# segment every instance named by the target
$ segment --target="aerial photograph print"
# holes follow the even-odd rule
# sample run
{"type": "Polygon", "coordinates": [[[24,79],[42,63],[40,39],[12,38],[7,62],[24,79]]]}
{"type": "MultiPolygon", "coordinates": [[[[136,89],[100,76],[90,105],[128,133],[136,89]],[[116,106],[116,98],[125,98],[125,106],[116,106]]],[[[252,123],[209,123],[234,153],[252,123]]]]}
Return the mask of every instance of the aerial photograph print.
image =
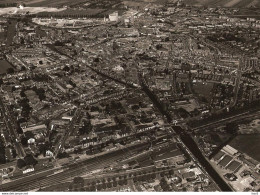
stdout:
{"type": "Polygon", "coordinates": [[[0,193],[7,195],[26,195],[31,193],[98,192],[158,192],[219,193],[233,192],[257,195],[260,190],[260,0],[0,0],[0,193]]]}

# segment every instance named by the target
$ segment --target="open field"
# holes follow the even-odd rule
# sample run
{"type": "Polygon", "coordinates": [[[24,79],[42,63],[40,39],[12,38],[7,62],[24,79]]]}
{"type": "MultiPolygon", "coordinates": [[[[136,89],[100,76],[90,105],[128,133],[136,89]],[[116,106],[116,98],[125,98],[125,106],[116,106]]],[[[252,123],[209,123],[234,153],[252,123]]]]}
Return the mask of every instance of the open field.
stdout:
{"type": "Polygon", "coordinates": [[[0,74],[2,74],[6,73],[6,72],[8,68],[12,68],[12,67],[8,62],[4,60],[0,60],[0,74]]]}
{"type": "Polygon", "coordinates": [[[197,83],[193,83],[193,86],[192,86],[195,93],[203,97],[205,97],[208,102],[210,102],[211,98],[212,98],[210,93],[213,88],[214,84],[212,83],[203,83],[199,82],[197,83]]]}
{"type": "MultiPolygon", "coordinates": [[[[104,11],[104,9],[88,9],[84,10],[70,9],[65,9],[67,10],[58,11],[60,12],[55,12],[55,15],[95,15],[100,13],[104,11]]],[[[45,12],[40,12],[43,13],[47,13],[45,12]]]]}
{"type": "Polygon", "coordinates": [[[252,158],[260,162],[260,154],[259,150],[260,146],[260,134],[253,134],[249,135],[239,135],[232,140],[229,144],[230,145],[236,149],[244,153],[245,153],[252,158]]]}
{"type": "Polygon", "coordinates": [[[45,7],[25,7],[24,9],[20,9],[15,7],[10,7],[8,8],[1,8],[0,11],[0,15],[11,14],[22,13],[31,12],[29,13],[33,14],[41,12],[58,12],[66,9],[49,8],[45,7]]]}
{"type": "Polygon", "coordinates": [[[184,0],[185,3],[189,5],[203,6],[214,7],[228,7],[241,8],[256,7],[260,7],[260,0],[184,0]]]}

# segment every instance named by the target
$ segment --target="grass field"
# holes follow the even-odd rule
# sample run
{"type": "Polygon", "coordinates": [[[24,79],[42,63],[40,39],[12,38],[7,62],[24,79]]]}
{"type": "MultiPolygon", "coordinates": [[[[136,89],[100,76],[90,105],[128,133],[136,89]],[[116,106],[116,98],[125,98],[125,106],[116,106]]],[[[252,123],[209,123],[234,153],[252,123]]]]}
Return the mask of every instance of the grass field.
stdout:
{"type": "Polygon", "coordinates": [[[259,150],[260,146],[260,134],[253,134],[249,135],[240,135],[234,138],[229,144],[230,145],[236,149],[244,153],[245,153],[252,158],[260,162],[260,154],[259,150]]]}
{"type": "Polygon", "coordinates": [[[8,62],[4,60],[0,60],[0,74],[2,74],[6,73],[6,72],[8,68],[12,68],[12,67],[8,62]]]}
{"type": "Polygon", "coordinates": [[[212,98],[210,93],[213,88],[214,84],[212,83],[205,83],[205,84],[198,82],[199,83],[194,83],[192,87],[195,93],[198,94],[198,95],[206,98],[207,102],[210,102],[211,98],[212,98]]]}

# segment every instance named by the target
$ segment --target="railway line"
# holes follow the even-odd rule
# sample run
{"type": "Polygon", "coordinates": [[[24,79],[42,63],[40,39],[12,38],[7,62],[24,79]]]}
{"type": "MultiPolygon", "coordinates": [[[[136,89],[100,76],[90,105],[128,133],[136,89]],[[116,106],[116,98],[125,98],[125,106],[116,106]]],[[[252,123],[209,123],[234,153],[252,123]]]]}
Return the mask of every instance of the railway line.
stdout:
{"type": "Polygon", "coordinates": [[[131,152],[143,150],[149,147],[149,143],[140,143],[140,144],[128,147],[128,151],[127,152],[123,150],[118,150],[105,154],[101,156],[96,156],[90,159],[85,160],[70,165],[64,166],[62,172],[55,174],[53,170],[49,172],[36,174],[29,177],[25,179],[21,179],[1,185],[1,191],[28,191],[37,190],[46,187],[64,182],[65,180],[72,179],[77,176],[82,175],[88,172],[102,168],[111,164],[119,160],[124,159],[131,156],[131,152]]]}

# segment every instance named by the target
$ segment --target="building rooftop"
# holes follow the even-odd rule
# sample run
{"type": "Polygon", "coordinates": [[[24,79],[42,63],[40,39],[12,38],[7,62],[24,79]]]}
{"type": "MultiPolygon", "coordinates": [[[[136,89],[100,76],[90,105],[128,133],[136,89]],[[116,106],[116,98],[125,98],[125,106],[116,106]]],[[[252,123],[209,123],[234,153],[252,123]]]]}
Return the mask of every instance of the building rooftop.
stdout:
{"type": "Polygon", "coordinates": [[[219,165],[223,166],[221,167],[226,167],[226,165],[227,165],[231,162],[232,158],[232,157],[228,155],[224,155],[226,156],[219,162],[219,165]]]}

